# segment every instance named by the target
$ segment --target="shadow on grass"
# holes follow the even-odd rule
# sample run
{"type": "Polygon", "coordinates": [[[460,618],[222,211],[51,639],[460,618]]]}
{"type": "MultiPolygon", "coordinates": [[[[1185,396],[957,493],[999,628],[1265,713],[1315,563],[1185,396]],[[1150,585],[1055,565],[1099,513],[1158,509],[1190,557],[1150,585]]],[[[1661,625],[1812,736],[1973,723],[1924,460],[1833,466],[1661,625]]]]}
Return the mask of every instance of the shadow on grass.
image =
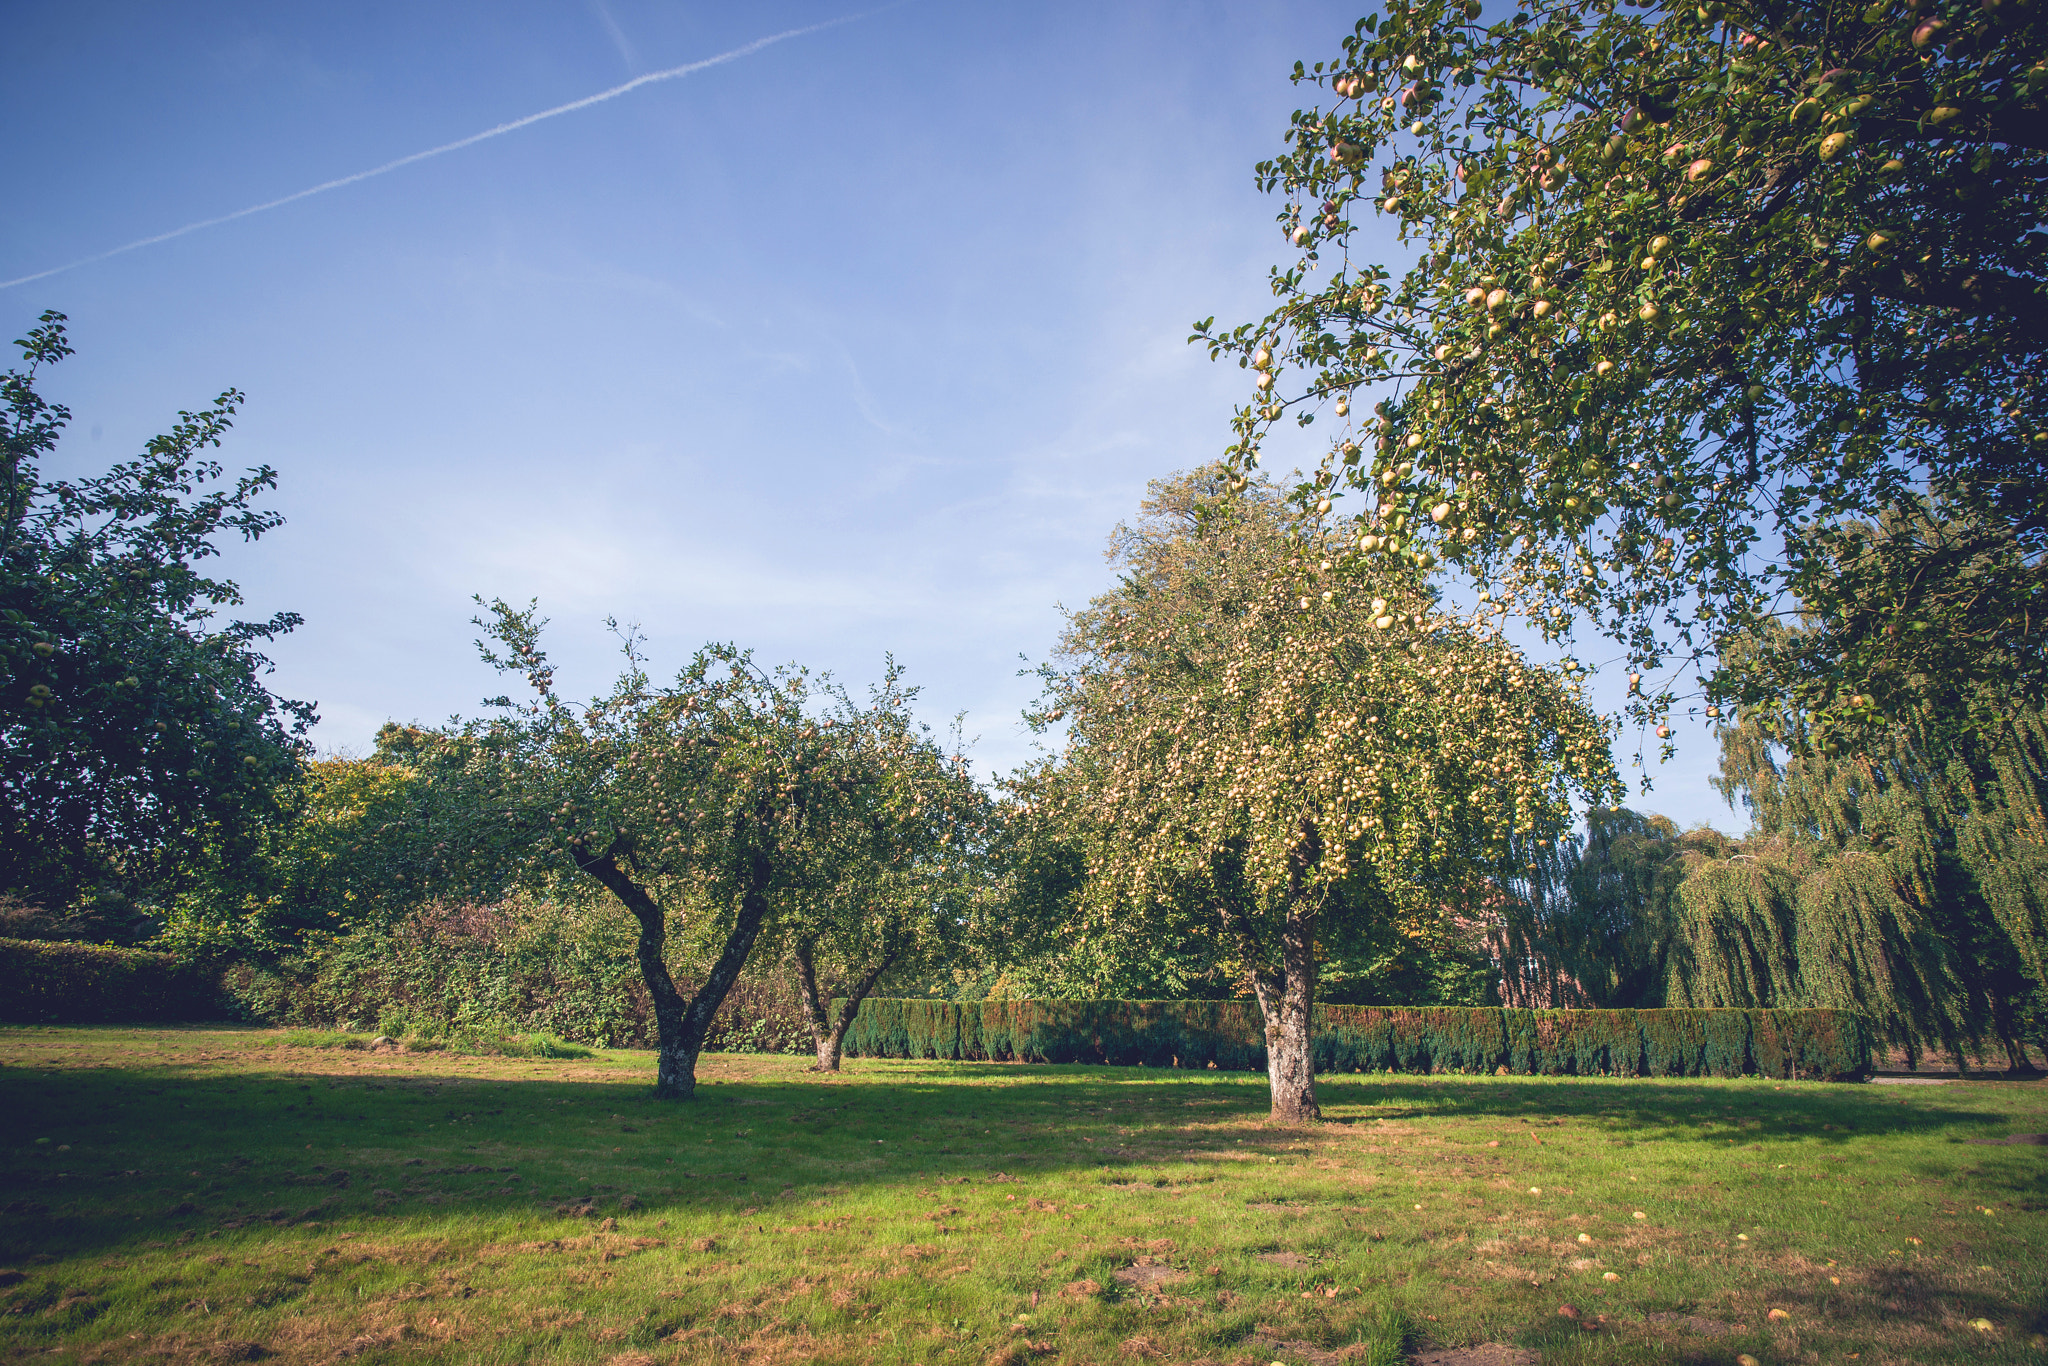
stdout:
{"type": "MultiPolygon", "coordinates": [[[[1305,1131],[1262,1124],[1267,1096],[1262,1074],[1101,1067],[857,1060],[837,1079],[802,1073],[794,1060],[750,1060],[751,1077],[705,1085],[692,1102],[656,1101],[630,1055],[600,1064],[488,1060],[498,1075],[462,1075],[444,1055],[380,1059],[307,1050],[210,1059],[228,1065],[189,1074],[90,1060],[0,1068],[0,1261],[188,1241],[204,1236],[326,1222],[731,1211],[859,1188],[1091,1171],[1107,1182],[1143,1182],[1162,1164],[1201,1168],[1299,1149],[1305,1131]]],[[[1925,1092],[1910,1099],[1855,1086],[1605,1079],[1343,1075],[1321,1080],[1322,1102],[1336,1124],[1417,1119],[1481,1123],[1471,1142],[1526,1132],[1521,1124],[1580,1123],[1619,1145],[1800,1140],[1825,1144],[2005,1125],[2005,1116],[1925,1092]]],[[[2042,1149],[1956,1149],[1981,1169],[1994,1153],[2026,1156],[1997,1167],[2029,1200],[2040,1197],[2042,1149]]]]}

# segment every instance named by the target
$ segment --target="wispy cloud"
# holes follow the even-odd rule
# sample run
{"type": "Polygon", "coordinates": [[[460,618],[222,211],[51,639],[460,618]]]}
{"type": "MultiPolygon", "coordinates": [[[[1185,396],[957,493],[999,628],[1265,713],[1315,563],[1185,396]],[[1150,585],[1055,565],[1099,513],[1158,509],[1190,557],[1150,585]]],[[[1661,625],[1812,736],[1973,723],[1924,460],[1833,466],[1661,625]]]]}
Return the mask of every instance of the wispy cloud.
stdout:
{"type": "Polygon", "coordinates": [[[324,182],[291,194],[208,219],[201,220],[48,269],[0,281],[0,290],[22,285],[283,206],[392,172],[398,169],[468,147],[556,117],[609,101],[647,85],[672,80],[744,58],[772,45],[870,17],[880,10],[872,10],[762,37],[712,57],[646,74],[595,94],[509,121],[469,136],[393,160],[373,168],[324,182]]]}
{"type": "Polygon", "coordinates": [[[603,0],[589,0],[590,5],[617,49],[628,70],[639,63],[637,55],[622,29],[603,0]]]}

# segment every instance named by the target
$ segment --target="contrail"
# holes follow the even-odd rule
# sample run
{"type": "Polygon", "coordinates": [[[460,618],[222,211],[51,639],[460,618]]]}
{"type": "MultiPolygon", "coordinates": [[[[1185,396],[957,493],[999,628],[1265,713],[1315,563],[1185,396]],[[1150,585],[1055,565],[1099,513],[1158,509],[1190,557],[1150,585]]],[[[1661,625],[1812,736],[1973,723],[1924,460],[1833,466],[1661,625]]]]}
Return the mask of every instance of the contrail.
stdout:
{"type": "Polygon", "coordinates": [[[771,45],[868,17],[881,11],[872,10],[766,36],[718,55],[638,77],[604,91],[495,126],[476,134],[397,159],[376,167],[322,183],[282,197],[187,225],[39,272],[1,281],[0,290],[36,281],[208,228],[257,214],[382,175],[400,168],[489,140],[545,120],[606,102],[648,84],[680,78],[746,57],[771,45]]]}

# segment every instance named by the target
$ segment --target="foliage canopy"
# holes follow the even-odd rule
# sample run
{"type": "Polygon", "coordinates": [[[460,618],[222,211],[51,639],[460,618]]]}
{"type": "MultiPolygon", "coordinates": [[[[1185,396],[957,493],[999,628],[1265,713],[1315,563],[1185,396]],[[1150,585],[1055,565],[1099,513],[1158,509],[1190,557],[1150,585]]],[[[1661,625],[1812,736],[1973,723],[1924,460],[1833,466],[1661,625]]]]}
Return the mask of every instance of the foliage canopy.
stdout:
{"type": "Polygon", "coordinates": [[[1569,675],[1533,667],[1495,633],[1443,612],[1417,570],[1396,565],[1369,586],[1333,574],[1342,525],[1320,539],[1289,536],[1276,492],[1263,482],[1232,492],[1216,468],[1154,485],[1142,522],[1118,530],[1112,545],[1122,582],[1070,618],[1057,666],[1048,668],[1045,721],[1069,718],[1068,747],[1048,797],[1082,835],[1087,867],[1080,936],[1218,935],[1266,1013],[1276,1114],[1294,1118],[1315,1113],[1305,1051],[1319,937],[1354,917],[1406,923],[1418,932],[1448,907],[1492,898],[1524,849],[1558,838],[1570,818],[1570,796],[1616,800],[1606,726],[1584,706],[1569,675]]]}
{"type": "Polygon", "coordinates": [[[264,623],[217,619],[243,600],[234,583],[202,572],[223,533],[254,541],[282,522],[253,504],[276,480],[268,465],[229,480],[205,450],[220,445],[243,396],[231,390],[149,442],[142,455],[91,478],[51,480],[41,472],[71,415],[36,392],[39,371],[71,354],[61,313],[49,312],[19,343],[27,365],[0,378],[0,890],[61,907],[95,884],[129,892],[175,890],[182,869],[207,847],[245,850],[299,770],[314,714],[310,704],[276,698],[260,682],[269,667],[258,646],[298,626],[299,616],[281,612],[264,623]]]}
{"type": "Polygon", "coordinates": [[[1983,729],[2007,696],[2042,696],[2048,429],[2040,387],[2048,242],[2041,233],[2048,19],[2022,0],[1654,4],[1637,13],[1607,0],[1535,0],[1484,24],[1477,3],[1397,0],[1360,22],[1336,59],[1294,70],[1327,101],[1294,114],[1287,153],[1258,167],[1294,256],[1272,274],[1277,306],[1262,322],[1194,336],[1257,370],[1257,396],[1239,412],[1230,460],[1244,468],[1280,420],[1340,419],[1318,478],[1295,496],[1328,514],[1330,485],[1368,491],[1405,532],[1357,553],[1448,560],[1507,597],[1553,638],[1588,620],[1620,642],[1646,679],[1636,707],[1645,722],[1666,721],[1694,669],[1710,671],[1705,704],[1767,703],[1852,732],[1875,718],[1919,711],[1942,727],[1983,729]],[[1418,257],[1400,273],[1351,256],[1353,232],[1370,213],[1385,215],[1418,257]],[[1805,614],[1812,630],[1766,636],[1765,624],[1805,614]],[[1386,389],[1368,418],[1349,402],[1386,389]],[[1744,637],[1770,647],[1724,652],[1744,637]]]}

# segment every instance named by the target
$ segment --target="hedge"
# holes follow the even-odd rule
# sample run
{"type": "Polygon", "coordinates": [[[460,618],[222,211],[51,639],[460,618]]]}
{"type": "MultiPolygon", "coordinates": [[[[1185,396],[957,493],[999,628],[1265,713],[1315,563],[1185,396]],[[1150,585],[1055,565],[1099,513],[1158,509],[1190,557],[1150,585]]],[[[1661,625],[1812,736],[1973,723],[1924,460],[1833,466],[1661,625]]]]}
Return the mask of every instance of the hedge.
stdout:
{"type": "MultiPolygon", "coordinates": [[[[1742,1076],[1860,1080],[1871,1069],[1870,1039],[1858,1015],[1835,1010],[1539,1010],[1484,1007],[1396,1008],[1331,1005],[1316,1008],[1312,1043],[1315,1067],[1320,1072],[1443,1072],[1650,1077],[1742,1076]]],[[[845,1038],[848,1056],[1105,1064],[1263,1071],[1265,1054],[1263,1026],[1253,1002],[1075,1001],[994,1000],[981,1002],[871,999],[863,1002],[845,1038]]]]}
{"type": "Polygon", "coordinates": [[[232,1013],[213,975],[172,955],[67,942],[32,941],[0,938],[0,1020],[17,1023],[99,1023],[222,1019],[232,1013]]]}

